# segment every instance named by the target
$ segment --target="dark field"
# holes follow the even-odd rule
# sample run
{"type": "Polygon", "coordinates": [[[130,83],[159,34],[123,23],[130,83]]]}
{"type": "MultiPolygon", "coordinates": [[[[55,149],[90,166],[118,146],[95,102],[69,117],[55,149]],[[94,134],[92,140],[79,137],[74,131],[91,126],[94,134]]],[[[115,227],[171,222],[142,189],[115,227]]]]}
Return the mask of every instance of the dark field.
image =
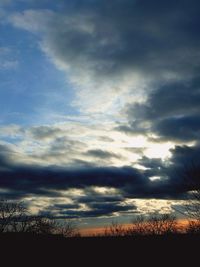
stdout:
{"type": "Polygon", "coordinates": [[[7,263],[21,264],[26,262],[38,264],[39,267],[42,262],[44,267],[49,263],[54,262],[54,266],[84,266],[90,265],[91,266],[107,266],[108,263],[111,266],[116,263],[125,266],[138,266],[146,264],[163,266],[170,265],[174,266],[175,263],[187,266],[198,266],[200,250],[200,235],[186,235],[184,234],[164,236],[149,236],[127,237],[92,237],[70,238],[66,239],[62,237],[58,236],[22,235],[20,234],[4,234],[0,237],[1,255],[6,258],[7,263]]]}

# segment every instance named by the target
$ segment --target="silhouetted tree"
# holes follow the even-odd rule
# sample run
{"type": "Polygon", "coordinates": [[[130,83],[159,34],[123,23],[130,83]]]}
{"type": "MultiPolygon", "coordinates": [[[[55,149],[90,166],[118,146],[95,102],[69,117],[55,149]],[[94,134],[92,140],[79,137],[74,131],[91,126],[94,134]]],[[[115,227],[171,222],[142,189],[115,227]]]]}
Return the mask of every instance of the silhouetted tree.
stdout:
{"type": "Polygon", "coordinates": [[[140,215],[136,217],[132,220],[132,226],[127,229],[126,234],[129,235],[146,235],[147,233],[147,222],[144,216],[142,215],[140,215]]]}
{"type": "Polygon", "coordinates": [[[48,235],[49,234],[54,234],[57,226],[55,221],[44,217],[38,216],[34,217],[30,220],[30,224],[32,224],[32,227],[29,228],[33,229],[31,231],[38,234],[48,235]]]}
{"type": "Polygon", "coordinates": [[[76,225],[70,221],[64,220],[66,221],[59,222],[55,220],[41,216],[31,216],[22,202],[12,202],[5,200],[0,200],[0,233],[6,232],[31,233],[40,234],[44,235],[57,234],[61,235],[65,237],[71,237],[80,236],[78,229],[76,225]]]}
{"type": "Polygon", "coordinates": [[[184,168],[183,175],[185,185],[188,189],[188,194],[187,203],[184,207],[185,214],[186,214],[189,219],[192,219],[200,221],[200,166],[199,164],[191,163],[186,167],[184,168]]]}
{"type": "Polygon", "coordinates": [[[127,231],[127,235],[160,235],[169,234],[177,232],[177,224],[175,216],[174,216],[170,214],[156,214],[158,213],[148,216],[150,217],[145,217],[141,215],[135,218],[132,222],[132,227],[130,227],[127,231]]]}
{"type": "Polygon", "coordinates": [[[6,200],[0,200],[0,231],[1,233],[7,231],[13,231],[17,226],[17,222],[22,221],[23,217],[24,217],[27,210],[21,202],[15,202],[17,203],[10,202],[6,200]]]}
{"type": "Polygon", "coordinates": [[[170,234],[175,233],[177,230],[177,224],[176,217],[170,214],[154,214],[150,216],[147,222],[147,230],[149,234],[157,235],[170,234]]]}
{"type": "Polygon", "coordinates": [[[181,209],[177,209],[177,211],[185,216],[187,216],[188,220],[188,224],[185,229],[187,233],[200,233],[200,163],[190,162],[191,163],[185,165],[183,169],[179,174],[182,178],[184,183],[184,185],[187,191],[187,197],[186,202],[187,202],[181,209]]]}
{"type": "Polygon", "coordinates": [[[122,236],[125,234],[125,230],[122,225],[115,221],[112,221],[111,225],[105,228],[104,233],[105,236],[116,236],[114,237],[119,236],[117,237],[122,236]]]}
{"type": "Polygon", "coordinates": [[[193,221],[195,220],[190,220],[188,223],[187,227],[186,225],[186,233],[193,234],[200,234],[200,220],[197,220],[193,221]]]}
{"type": "Polygon", "coordinates": [[[57,223],[57,229],[58,233],[64,236],[65,237],[79,237],[81,236],[77,226],[76,224],[70,221],[69,221],[66,220],[61,223],[57,223]]]}

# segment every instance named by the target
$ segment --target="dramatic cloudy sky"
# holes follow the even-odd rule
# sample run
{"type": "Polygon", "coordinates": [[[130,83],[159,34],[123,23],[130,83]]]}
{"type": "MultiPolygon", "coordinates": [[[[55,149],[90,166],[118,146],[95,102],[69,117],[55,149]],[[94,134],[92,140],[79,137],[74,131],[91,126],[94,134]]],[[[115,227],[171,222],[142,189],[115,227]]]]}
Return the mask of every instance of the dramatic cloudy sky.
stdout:
{"type": "Polygon", "coordinates": [[[0,0],[0,194],[1,198],[24,201],[32,213],[61,218],[72,218],[87,226],[104,224],[115,218],[126,223],[136,214],[152,212],[174,212],[174,208],[183,204],[190,188],[186,185],[183,173],[186,167],[199,164],[200,142],[200,34],[200,4],[198,0],[112,0],[0,0]]]}

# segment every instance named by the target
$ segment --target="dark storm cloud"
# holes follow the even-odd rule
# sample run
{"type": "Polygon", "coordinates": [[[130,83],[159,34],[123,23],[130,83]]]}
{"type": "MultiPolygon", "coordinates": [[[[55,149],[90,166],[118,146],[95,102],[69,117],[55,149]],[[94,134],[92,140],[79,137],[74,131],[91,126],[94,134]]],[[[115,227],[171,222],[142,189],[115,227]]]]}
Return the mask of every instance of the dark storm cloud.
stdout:
{"type": "MultiPolygon", "coordinates": [[[[140,123],[140,121],[139,120],[132,122],[130,121],[130,125],[120,125],[120,124],[113,129],[127,134],[128,135],[135,135],[137,136],[139,134],[145,134],[145,132],[146,128],[138,126],[140,123]]],[[[129,118],[131,121],[132,117],[129,116],[129,118]]]]}
{"type": "Polygon", "coordinates": [[[58,190],[63,190],[71,188],[85,188],[91,186],[101,186],[119,188],[123,187],[127,183],[136,185],[145,183],[146,179],[138,170],[128,167],[119,168],[113,167],[94,167],[70,169],[54,167],[45,167],[22,165],[13,165],[12,163],[8,164],[6,159],[2,158],[1,162],[0,175],[0,188],[11,190],[22,196],[29,194],[38,194],[43,195],[45,190],[47,191],[51,189],[58,190]]]}
{"type": "Polygon", "coordinates": [[[161,167],[163,163],[161,159],[159,158],[149,158],[144,156],[137,162],[142,163],[143,166],[147,168],[151,168],[155,169],[160,167],[160,165],[161,167]]]}
{"type": "Polygon", "coordinates": [[[95,162],[87,161],[79,159],[73,159],[71,163],[71,165],[76,167],[77,169],[77,167],[88,168],[93,168],[95,166],[95,162]]]}
{"type": "Polygon", "coordinates": [[[125,201],[124,197],[120,193],[120,191],[114,193],[106,194],[99,193],[94,190],[94,188],[86,188],[84,191],[85,196],[80,196],[76,195],[72,196],[73,203],[67,204],[54,204],[47,207],[44,211],[48,217],[52,217],[56,214],[56,217],[69,218],[88,217],[92,217],[109,216],[113,215],[113,212],[126,212],[130,211],[131,213],[136,211],[137,209],[135,205],[128,205],[123,201],[125,201]],[[88,209],[86,210],[80,209],[83,204],[88,209]]]}
{"type": "Polygon", "coordinates": [[[164,162],[159,158],[150,158],[143,156],[143,157],[139,159],[138,163],[147,169],[144,172],[144,174],[148,177],[152,177],[156,176],[158,177],[162,177],[162,180],[166,175],[166,167],[164,162]]]}
{"type": "Polygon", "coordinates": [[[118,130],[128,133],[136,134],[141,133],[145,134],[154,133],[159,136],[162,140],[183,141],[188,141],[199,140],[200,128],[200,80],[196,78],[189,81],[182,81],[169,83],[155,89],[149,96],[146,102],[141,104],[130,104],[127,108],[127,114],[129,121],[129,125],[122,125],[118,127],[118,130]]]}
{"type": "Polygon", "coordinates": [[[199,140],[200,132],[200,115],[198,116],[190,116],[188,117],[184,116],[180,118],[169,118],[162,121],[156,124],[153,130],[161,136],[163,136],[168,140],[175,140],[173,141],[179,140],[188,141],[195,140],[199,140]]]}
{"type": "Polygon", "coordinates": [[[198,34],[200,23],[199,15],[200,5],[197,0],[187,1],[160,1],[156,0],[150,1],[146,0],[138,1],[100,1],[77,1],[73,8],[68,11],[68,15],[77,17],[77,21],[74,28],[64,29],[64,25],[63,21],[58,21],[49,36],[50,47],[57,57],[62,61],[81,64],[80,59],[92,65],[97,74],[109,75],[129,70],[151,73],[171,72],[185,73],[198,70],[196,63],[199,50],[200,39],[198,34]],[[88,30],[87,26],[92,28],[88,30]]]}
{"type": "Polygon", "coordinates": [[[200,152],[200,144],[198,144],[194,146],[186,146],[188,145],[181,146],[177,146],[173,149],[171,149],[172,154],[172,158],[171,160],[177,167],[177,165],[179,166],[191,164],[191,165],[195,163],[196,164],[200,164],[200,156],[199,158],[200,152]]]}
{"type": "Polygon", "coordinates": [[[118,205],[120,204],[115,205],[111,203],[93,203],[88,206],[94,210],[105,210],[109,211],[110,214],[110,211],[114,212],[121,211],[125,211],[135,209],[137,208],[133,205],[118,205]]]}
{"type": "Polygon", "coordinates": [[[84,190],[84,194],[86,195],[80,196],[73,196],[72,198],[74,202],[79,203],[85,204],[90,207],[97,204],[110,203],[115,204],[119,204],[124,201],[125,201],[125,199],[121,193],[119,189],[113,192],[101,193],[94,190],[94,188],[87,188],[84,190]]]}
{"type": "Polygon", "coordinates": [[[199,189],[200,187],[200,157],[199,159],[200,151],[200,145],[198,144],[195,146],[177,146],[172,150],[170,151],[174,154],[172,154],[171,162],[172,164],[168,170],[168,174],[178,185],[182,180],[185,187],[189,186],[190,188],[195,189],[199,189]]]}
{"type": "Polygon", "coordinates": [[[11,152],[8,147],[4,146],[5,145],[0,145],[0,168],[3,168],[9,165],[8,154],[11,152]]]}
{"type": "Polygon", "coordinates": [[[112,202],[116,203],[124,200],[123,196],[121,195],[116,196],[118,195],[111,196],[107,195],[102,195],[95,193],[91,193],[91,191],[88,195],[79,197],[76,197],[75,200],[81,203],[86,203],[84,204],[91,203],[101,203],[108,202],[108,203],[112,202]]]}
{"type": "Polygon", "coordinates": [[[90,149],[92,150],[88,150],[86,153],[86,155],[93,157],[104,159],[115,158],[120,158],[120,155],[117,155],[113,153],[99,149],[90,149]]]}
{"type": "MultiPolygon", "coordinates": [[[[171,198],[178,199],[185,198],[188,190],[195,190],[200,188],[200,161],[199,157],[200,151],[200,145],[199,144],[192,146],[177,146],[173,149],[171,149],[172,156],[169,161],[170,162],[165,162],[159,159],[151,159],[144,157],[140,160],[140,164],[149,169],[144,171],[144,175],[151,177],[156,176],[161,177],[161,180],[156,180],[149,184],[149,187],[142,188],[142,190],[145,189],[144,195],[148,196],[152,191],[154,196],[157,194],[157,198],[171,198]]],[[[142,191],[139,192],[142,194],[142,191]]],[[[132,191],[132,187],[130,190],[132,191]]]]}
{"type": "Polygon", "coordinates": [[[199,70],[199,50],[200,40],[199,33],[200,21],[199,16],[200,6],[199,1],[195,0],[187,1],[188,0],[176,1],[141,0],[109,1],[105,0],[87,1],[83,1],[79,0],[74,2],[70,1],[65,2],[61,13],[37,13],[26,11],[20,15],[13,15],[10,19],[15,26],[27,29],[33,31],[42,31],[44,39],[43,48],[51,57],[65,65],[70,66],[74,72],[82,70],[90,70],[94,74],[96,78],[100,76],[109,77],[121,74],[133,72],[151,75],[165,75],[172,74],[190,75],[199,70]],[[49,16],[49,18],[44,20],[44,16],[49,16]]]}
{"type": "Polygon", "coordinates": [[[8,171],[2,171],[1,174],[0,186],[4,188],[8,188],[10,187],[17,190],[22,190],[26,191],[33,192],[40,190],[40,188],[63,190],[69,188],[83,188],[89,186],[105,186],[118,188],[122,187],[126,183],[142,183],[144,179],[141,174],[137,171],[131,168],[126,167],[122,168],[117,168],[113,167],[107,168],[103,168],[77,169],[73,170],[61,168],[51,168],[29,167],[18,167],[8,171]]]}
{"type": "MultiPolygon", "coordinates": [[[[139,185],[136,187],[132,185],[128,184],[126,184],[123,189],[122,187],[124,197],[128,198],[149,199],[163,199],[180,200],[185,199],[188,188],[184,186],[183,187],[182,180],[180,180],[177,184],[176,180],[170,179],[165,179],[163,176],[162,179],[153,181],[149,181],[146,185],[139,185]]],[[[153,172],[150,172],[150,176],[152,176],[153,172]]],[[[149,172],[146,173],[149,174],[149,172]]],[[[162,175],[164,175],[163,172],[162,175]]]]}
{"type": "Polygon", "coordinates": [[[30,166],[13,164],[7,153],[13,151],[2,144],[0,156],[0,196],[9,199],[22,199],[29,196],[34,197],[49,197],[53,199],[61,197],[63,191],[71,188],[79,189],[83,189],[84,195],[71,195],[72,204],[51,204],[52,214],[46,214],[49,216],[59,216],[65,218],[77,218],[81,217],[110,216],[115,212],[127,212],[136,210],[135,206],[125,205],[126,198],[135,199],[133,198],[149,199],[153,198],[160,199],[185,199],[188,190],[199,188],[199,175],[196,183],[188,184],[185,180],[185,170],[196,164],[196,168],[192,175],[200,174],[200,159],[199,161],[200,146],[176,146],[172,151],[172,156],[170,162],[166,163],[159,159],[152,159],[145,157],[140,158],[139,164],[148,169],[142,171],[128,167],[114,168],[116,167],[103,167],[99,168],[90,166],[83,168],[65,169],[67,168],[30,166]],[[117,189],[111,192],[103,194],[97,191],[92,187],[104,187],[117,189]],[[151,176],[160,176],[161,180],[150,181],[151,176]],[[80,210],[81,204],[86,205],[90,210],[80,210]]]}
{"type": "MultiPolygon", "coordinates": [[[[57,213],[57,217],[64,218],[77,218],[82,217],[80,218],[87,217],[92,217],[109,216],[113,215],[114,212],[126,212],[130,211],[131,213],[136,212],[137,208],[135,205],[119,204],[121,203],[111,202],[104,202],[106,203],[100,202],[101,203],[95,202],[91,202],[93,203],[87,203],[88,209],[89,210],[77,210],[76,208],[76,204],[68,205],[62,204],[64,205],[55,205],[50,207],[50,209],[49,208],[47,209],[57,213]]],[[[49,218],[50,217],[52,216],[52,212],[50,212],[47,214],[49,218]]]]}
{"type": "Polygon", "coordinates": [[[193,79],[188,81],[187,80],[183,80],[175,82],[171,82],[163,85],[164,86],[158,86],[149,96],[146,103],[142,104],[137,104],[133,106],[130,105],[128,109],[128,115],[133,116],[133,112],[136,118],[140,119],[141,118],[145,120],[151,120],[149,121],[163,119],[175,116],[177,117],[183,115],[198,114],[200,113],[199,109],[200,101],[200,81],[197,77],[193,79]]]}
{"type": "MultiPolygon", "coordinates": [[[[45,167],[21,165],[14,165],[5,160],[1,160],[0,177],[0,187],[3,191],[3,194],[12,195],[12,198],[18,198],[32,195],[39,196],[59,197],[62,190],[66,190],[72,188],[82,189],[87,191],[92,186],[114,188],[119,190],[119,198],[115,199],[117,195],[112,195],[113,199],[107,196],[101,199],[101,197],[90,192],[87,197],[80,197],[80,203],[94,203],[99,202],[103,203],[120,201],[120,198],[155,198],[166,199],[183,198],[183,195],[187,192],[187,188],[183,182],[182,177],[177,177],[173,173],[174,166],[178,164],[177,157],[177,149],[174,153],[173,162],[168,168],[160,161],[151,159],[143,158],[143,165],[149,168],[145,171],[140,171],[130,167],[122,167],[118,168],[114,167],[90,167],[71,169],[53,167],[45,167]],[[156,175],[160,175],[163,179],[151,182],[148,178],[156,175]],[[92,200],[96,196],[96,202],[92,200]],[[4,162],[7,162],[5,166],[4,168],[4,162]]],[[[186,155],[190,154],[190,149],[188,148],[188,152],[186,155]]],[[[142,166],[142,159],[140,163],[142,166]]]]}
{"type": "Polygon", "coordinates": [[[54,209],[60,210],[64,210],[68,209],[66,210],[73,209],[78,209],[80,207],[79,204],[75,203],[73,204],[56,204],[48,207],[48,209],[51,209],[49,210],[53,209],[56,210],[54,209]]]}
{"type": "Polygon", "coordinates": [[[10,167],[11,163],[11,156],[14,155],[15,155],[15,153],[9,146],[2,144],[0,144],[0,172],[3,171],[8,171],[10,167]]]}
{"type": "Polygon", "coordinates": [[[60,213],[60,217],[65,218],[77,218],[82,217],[80,218],[87,217],[92,217],[109,216],[113,215],[114,212],[125,212],[130,211],[131,213],[136,212],[137,209],[136,206],[132,205],[118,205],[110,203],[97,203],[90,206],[91,210],[85,210],[87,211],[79,210],[61,210],[60,213]]]}

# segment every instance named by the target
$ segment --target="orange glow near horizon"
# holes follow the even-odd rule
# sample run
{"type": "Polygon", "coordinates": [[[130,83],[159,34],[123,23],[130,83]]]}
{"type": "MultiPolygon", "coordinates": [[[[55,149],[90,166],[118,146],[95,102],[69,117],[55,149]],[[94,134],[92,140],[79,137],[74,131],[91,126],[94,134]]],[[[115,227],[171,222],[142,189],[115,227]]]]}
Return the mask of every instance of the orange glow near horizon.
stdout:
{"type": "MultiPolygon", "coordinates": [[[[107,227],[108,226],[109,228],[109,225],[104,226],[100,227],[87,228],[83,228],[79,230],[79,231],[82,237],[83,236],[93,236],[100,235],[104,234],[104,232],[107,227]]],[[[187,225],[188,224],[188,220],[186,219],[177,219],[177,223],[178,227],[180,227],[184,232],[184,229],[187,225]]],[[[132,226],[134,224],[128,223],[124,224],[122,224],[124,229],[126,229],[132,226]]]]}

